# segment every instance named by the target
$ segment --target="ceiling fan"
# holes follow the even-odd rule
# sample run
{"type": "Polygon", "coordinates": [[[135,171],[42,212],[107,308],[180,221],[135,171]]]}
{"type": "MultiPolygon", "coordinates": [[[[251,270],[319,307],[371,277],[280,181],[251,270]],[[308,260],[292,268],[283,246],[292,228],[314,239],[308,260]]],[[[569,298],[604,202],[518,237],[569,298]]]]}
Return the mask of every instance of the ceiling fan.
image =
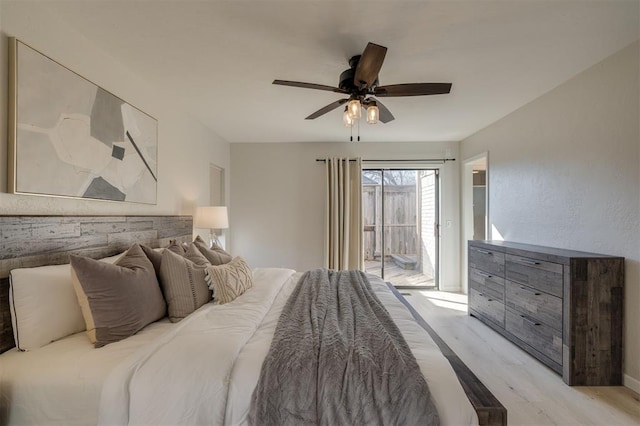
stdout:
{"type": "Polygon", "coordinates": [[[341,73],[337,87],[311,83],[281,80],[274,80],[272,84],[328,91],[349,95],[349,97],[335,101],[306,117],[309,120],[317,118],[347,103],[343,116],[344,126],[351,127],[355,121],[361,117],[362,108],[366,109],[367,123],[375,124],[378,120],[385,124],[395,119],[394,115],[376,98],[433,95],[450,93],[452,83],[414,83],[379,86],[378,75],[384,61],[387,50],[386,47],[369,42],[361,55],[353,56],[349,61],[350,68],[341,73]]]}

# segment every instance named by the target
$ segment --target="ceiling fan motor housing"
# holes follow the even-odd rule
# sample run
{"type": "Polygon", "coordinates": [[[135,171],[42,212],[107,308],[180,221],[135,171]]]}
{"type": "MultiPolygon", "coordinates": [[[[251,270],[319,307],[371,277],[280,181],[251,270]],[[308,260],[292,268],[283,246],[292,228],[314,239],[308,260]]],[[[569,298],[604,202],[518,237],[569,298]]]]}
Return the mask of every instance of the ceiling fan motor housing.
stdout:
{"type": "Polygon", "coordinates": [[[354,97],[362,97],[368,93],[372,93],[379,83],[378,78],[370,85],[368,89],[360,90],[354,83],[354,78],[356,73],[356,69],[358,65],[361,55],[357,55],[350,58],[349,62],[350,68],[342,72],[340,76],[338,86],[339,88],[348,92],[354,97]]]}

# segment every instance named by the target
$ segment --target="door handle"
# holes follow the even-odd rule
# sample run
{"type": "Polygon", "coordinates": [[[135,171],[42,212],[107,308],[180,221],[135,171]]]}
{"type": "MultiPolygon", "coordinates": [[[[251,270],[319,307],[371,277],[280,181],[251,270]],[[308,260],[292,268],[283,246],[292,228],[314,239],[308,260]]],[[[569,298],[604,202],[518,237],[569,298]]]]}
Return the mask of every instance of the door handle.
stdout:
{"type": "Polygon", "coordinates": [[[476,272],[476,273],[481,276],[487,278],[492,278],[492,275],[487,274],[479,271],[476,272]]]}
{"type": "Polygon", "coordinates": [[[476,249],[478,252],[484,254],[489,255],[493,255],[493,253],[489,251],[480,249],[476,249]]]}
{"type": "Polygon", "coordinates": [[[531,265],[540,265],[540,262],[528,260],[526,259],[519,259],[519,263],[520,262],[524,264],[531,265]]]}

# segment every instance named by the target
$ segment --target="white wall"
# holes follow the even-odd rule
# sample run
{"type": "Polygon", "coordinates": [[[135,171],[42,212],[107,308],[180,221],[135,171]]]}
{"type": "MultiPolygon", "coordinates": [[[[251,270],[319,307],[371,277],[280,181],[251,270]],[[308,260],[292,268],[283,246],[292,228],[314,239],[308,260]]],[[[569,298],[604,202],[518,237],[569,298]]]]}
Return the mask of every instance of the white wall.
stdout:
{"type": "MultiPolygon", "coordinates": [[[[364,159],[442,158],[447,150],[454,158],[458,158],[458,143],[381,143],[346,142],[334,143],[231,144],[232,167],[231,178],[232,207],[230,211],[230,230],[231,246],[233,253],[245,256],[251,266],[279,266],[302,270],[323,267],[325,191],[325,166],[314,159],[334,156],[351,157],[360,156],[364,159]]],[[[443,227],[441,251],[443,260],[441,275],[441,288],[446,289],[458,289],[460,285],[459,270],[459,229],[458,225],[459,195],[459,173],[458,162],[447,162],[442,169],[442,222],[452,221],[451,229],[443,227]]]]}
{"type": "MultiPolygon", "coordinates": [[[[72,30],[36,2],[3,2],[0,24],[0,81],[7,82],[7,36],[14,36],[154,117],[158,120],[158,205],[149,205],[17,195],[0,193],[0,214],[192,214],[196,205],[207,205],[209,201],[209,164],[214,163],[229,170],[229,144],[217,136],[203,125],[186,114],[167,97],[162,87],[151,87],[143,76],[133,74],[124,64],[119,63],[82,36],[72,30]]],[[[6,190],[7,145],[6,140],[7,90],[0,90],[0,187],[2,191],[6,190]]]]}
{"type": "Polygon", "coordinates": [[[639,44],[635,43],[619,52],[501,120],[461,142],[462,160],[489,150],[490,190],[490,223],[508,240],[624,256],[626,261],[625,316],[625,384],[640,392],[640,222],[640,137],[639,44]]]}

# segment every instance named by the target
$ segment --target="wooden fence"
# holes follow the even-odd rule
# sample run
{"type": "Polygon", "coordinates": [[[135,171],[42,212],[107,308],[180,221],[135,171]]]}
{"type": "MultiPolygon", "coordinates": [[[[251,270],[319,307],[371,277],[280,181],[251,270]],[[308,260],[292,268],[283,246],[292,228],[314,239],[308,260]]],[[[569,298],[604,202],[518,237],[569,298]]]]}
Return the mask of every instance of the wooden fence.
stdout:
{"type": "Polygon", "coordinates": [[[392,254],[417,255],[420,246],[417,225],[417,212],[416,185],[390,186],[385,186],[384,213],[385,221],[384,250],[382,250],[382,225],[381,221],[382,215],[382,189],[380,185],[363,185],[362,203],[363,212],[365,261],[381,257],[382,251],[386,257],[392,254]]]}

